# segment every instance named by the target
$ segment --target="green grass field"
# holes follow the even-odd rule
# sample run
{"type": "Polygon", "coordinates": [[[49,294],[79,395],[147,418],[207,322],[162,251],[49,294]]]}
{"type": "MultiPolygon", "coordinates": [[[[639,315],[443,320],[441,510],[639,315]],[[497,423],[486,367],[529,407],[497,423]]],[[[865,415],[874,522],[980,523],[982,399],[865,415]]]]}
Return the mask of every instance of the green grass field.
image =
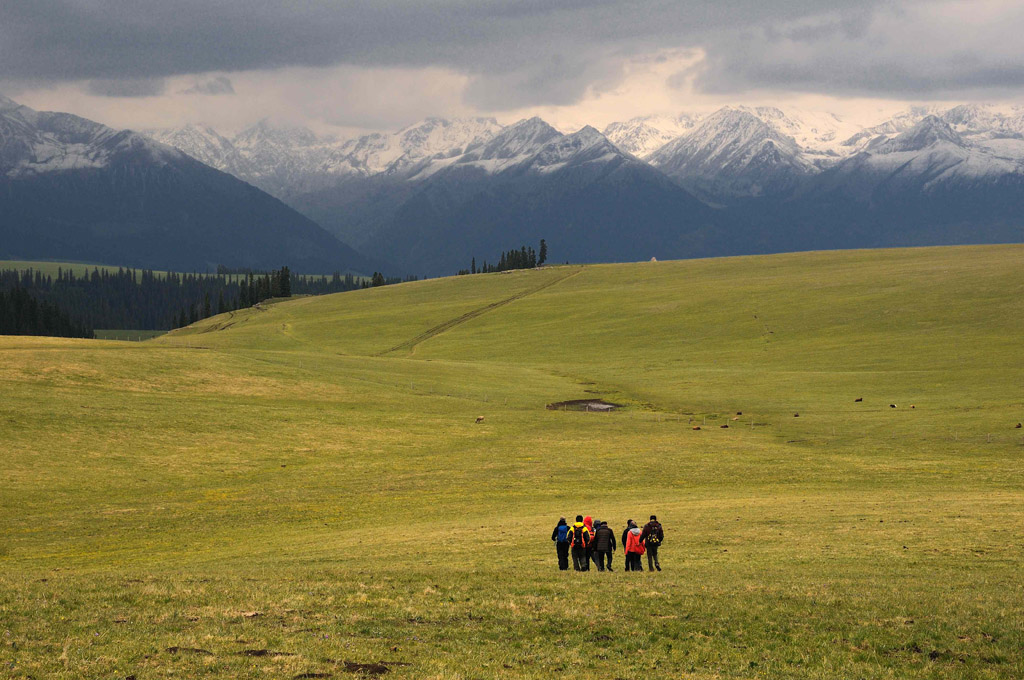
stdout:
{"type": "Polygon", "coordinates": [[[0,337],[0,636],[0,676],[18,678],[269,678],[386,676],[411,678],[1021,678],[1024,673],[1024,433],[1014,426],[1024,419],[1024,246],[988,246],[828,253],[544,269],[433,280],[276,303],[213,318],[143,343],[0,337]],[[550,532],[560,515],[604,518],[620,534],[626,521],[657,513],[667,529],[660,573],[623,573],[621,551],[613,573],[557,572],[550,532]],[[547,410],[551,402],[593,397],[625,405],[612,413],[547,410]]]}

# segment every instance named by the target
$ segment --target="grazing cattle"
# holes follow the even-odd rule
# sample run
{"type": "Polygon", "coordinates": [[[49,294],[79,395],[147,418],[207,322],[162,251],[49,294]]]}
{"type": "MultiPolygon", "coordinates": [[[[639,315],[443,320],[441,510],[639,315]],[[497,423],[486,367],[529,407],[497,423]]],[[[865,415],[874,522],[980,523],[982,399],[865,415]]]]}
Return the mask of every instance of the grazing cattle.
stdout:
{"type": "Polygon", "coordinates": [[[740,417],[736,416],[731,419],[734,421],[738,421],[740,417]]]}
{"type": "Polygon", "coordinates": [[[478,416],[475,422],[478,424],[484,422],[485,418],[484,416],[478,416]]]}
{"type": "Polygon", "coordinates": [[[744,415],[742,411],[737,411],[736,414],[738,416],[744,415]]]}
{"type": "Polygon", "coordinates": [[[912,404],[911,406],[910,404],[910,408],[915,410],[916,406],[912,404]]]}
{"type": "Polygon", "coordinates": [[[729,427],[729,425],[728,424],[724,424],[720,426],[722,430],[723,429],[728,429],[729,427]]]}
{"type": "Polygon", "coordinates": [[[893,408],[894,409],[898,407],[894,404],[890,404],[890,408],[893,408]]]}
{"type": "Polygon", "coordinates": [[[1015,429],[1021,429],[1024,424],[1020,423],[1018,423],[1015,427],[1015,429]]]}
{"type": "Polygon", "coordinates": [[[863,398],[857,398],[856,397],[855,402],[863,402],[863,398]]]}
{"type": "Polygon", "coordinates": [[[695,431],[701,430],[701,427],[699,426],[694,426],[692,429],[695,431]]]}
{"type": "Polygon", "coordinates": [[[794,413],[794,417],[799,417],[799,413],[794,413]]]}

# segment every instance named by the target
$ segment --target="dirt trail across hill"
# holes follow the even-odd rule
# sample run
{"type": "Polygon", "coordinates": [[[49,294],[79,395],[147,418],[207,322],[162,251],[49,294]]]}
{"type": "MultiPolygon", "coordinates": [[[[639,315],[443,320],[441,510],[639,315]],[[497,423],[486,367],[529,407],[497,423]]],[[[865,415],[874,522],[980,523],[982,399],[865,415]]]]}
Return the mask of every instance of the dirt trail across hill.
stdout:
{"type": "Polygon", "coordinates": [[[576,268],[564,275],[540,285],[504,299],[470,311],[458,317],[449,320],[427,330],[411,339],[376,354],[376,356],[383,356],[397,351],[406,350],[411,351],[419,344],[495,309],[537,293],[568,279],[580,273],[583,268],[576,268]]]}

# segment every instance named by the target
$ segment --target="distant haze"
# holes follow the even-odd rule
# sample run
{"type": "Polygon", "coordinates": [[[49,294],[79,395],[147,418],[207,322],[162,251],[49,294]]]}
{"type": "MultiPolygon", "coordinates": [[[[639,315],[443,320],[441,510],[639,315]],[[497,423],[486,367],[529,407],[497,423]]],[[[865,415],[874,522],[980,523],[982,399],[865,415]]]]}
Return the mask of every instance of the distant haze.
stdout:
{"type": "Polygon", "coordinates": [[[1024,100],[1024,7],[1018,0],[791,0],[785,3],[748,0],[570,0],[553,4],[550,0],[381,0],[371,3],[348,0],[261,0],[257,3],[220,0],[41,0],[0,4],[0,92],[36,109],[68,111],[120,128],[172,127],[196,121],[230,133],[266,117],[340,135],[397,128],[427,116],[493,116],[503,123],[538,114],[566,131],[590,124],[599,127],[639,115],[712,110],[723,104],[770,104],[834,112],[870,125],[911,103],[973,101],[1020,102],[1024,100]]]}

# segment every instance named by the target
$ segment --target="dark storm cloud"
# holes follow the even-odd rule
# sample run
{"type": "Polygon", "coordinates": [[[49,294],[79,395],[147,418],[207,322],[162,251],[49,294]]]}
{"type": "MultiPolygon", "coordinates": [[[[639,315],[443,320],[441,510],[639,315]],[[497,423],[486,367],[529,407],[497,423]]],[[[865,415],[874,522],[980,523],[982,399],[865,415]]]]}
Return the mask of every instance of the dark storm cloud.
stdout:
{"type": "Polygon", "coordinates": [[[1019,53],[1007,55],[996,65],[983,58],[989,43],[982,34],[961,48],[954,71],[905,56],[929,49],[933,36],[919,30],[901,39],[888,33],[878,18],[898,24],[903,7],[942,7],[957,2],[903,0],[545,0],[115,0],[0,0],[0,77],[13,80],[150,79],[185,74],[345,64],[360,66],[445,67],[472,76],[467,96],[471,103],[490,108],[573,102],[593,83],[615,80],[626,57],[664,48],[704,47],[710,58],[698,82],[704,89],[726,91],[755,87],[892,92],[908,86],[927,88],[934,80],[984,87],[1017,83],[1015,71],[1024,61],[1019,53]]]}
{"type": "Polygon", "coordinates": [[[142,97],[157,96],[163,94],[167,88],[164,78],[123,78],[121,79],[95,79],[87,82],[85,90],[90,94],[106,97],[142,97]]]}
{"type": "Polygon", "coordinates": [[[1024,6],[1013,0],[975,0],[967,2],[945,1],[895,3],[867,11],[851,12],[836,16],[808,17],[797,21],[719,34],[708,42],[708,59],[698,68],[697,87],[705,92],[725,94],[760,88],[845,95],[858,94],[916,98],[1013,93],[1024,85],[1024,43],[1018,38],[1024,30],[1024,6]]]}

